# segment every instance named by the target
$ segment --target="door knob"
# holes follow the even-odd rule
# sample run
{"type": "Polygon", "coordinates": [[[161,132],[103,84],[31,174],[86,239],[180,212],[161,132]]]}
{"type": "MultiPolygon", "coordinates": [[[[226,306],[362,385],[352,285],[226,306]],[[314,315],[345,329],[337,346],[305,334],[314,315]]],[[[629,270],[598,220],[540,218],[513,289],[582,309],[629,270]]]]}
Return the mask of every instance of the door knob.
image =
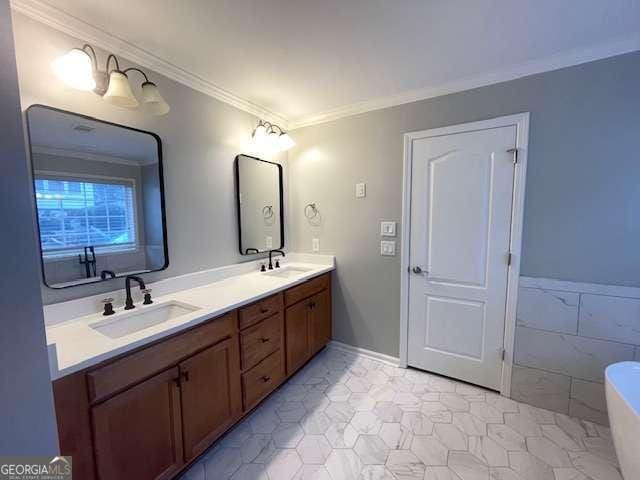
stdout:
{"type": "Polygon", "coordinates": [[[414,266],[412,270],[414,274],[420,274],[424,272],[420,266],[414,266]]]}

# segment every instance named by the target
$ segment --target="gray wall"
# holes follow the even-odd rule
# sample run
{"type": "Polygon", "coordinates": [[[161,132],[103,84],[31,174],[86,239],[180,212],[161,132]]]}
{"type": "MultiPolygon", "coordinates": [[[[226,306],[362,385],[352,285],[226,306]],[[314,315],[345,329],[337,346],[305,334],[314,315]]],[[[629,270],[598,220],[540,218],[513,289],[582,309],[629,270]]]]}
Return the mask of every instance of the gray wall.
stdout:
{"type": "Polygon", "coordinates": [[[37,244],[32,227],[33,215],[28,187],[29,181],[20,116],[20,103],[13,46],[11,19],[8,0],[0,0],[0,217],[3,233],[0,237],[0,249],[3,253],[0,269],[0,363],[2,370],[0,377],[0,409],[2,421],[2,433],[0,437],[0,451],[2,455],[58,454],[57,434],[49,372],[38,279],[39,275],[36,256],[37,244]]]}
{"type": "MultiPolygon", "coordinates": [[[[155,117],[109,105],[93,93],[70,90],[52,76],[50,65],[53,59],[72,48],[84,43],[22,15],[14,13],[16,52],[23,109],[36,102],[157,133],[163,141],[165,191],[170,265],[166,271],[144,275],[150,281],[237,262],[252,258],[239,256],[238,247],[234,187],[233,160],[238,153],[256,154],[249,148],[251,133],[256,124],[255,117],[150,71],[151,80],[157,83],[163,96],[171,106],[171,112],[165,116],[155,117]]],[[[46,304],[113,290],[123,286],[123,280],[110,280],[99,285],[84,286],[61,290],[53,290],[43,287],[42,296],[46,304]]],[[[101,63],[107,58],[103,51],[99,53],[101,63]]],[[[124,60],[121,66],[129,66],[124,60]]]]}
{"type": "Polygon", "coordinates": [[[399,257],[379,257],[379,220],[401,220],[403,133],[522,112],[531,112],[530,148],[526,195],[522,275],[609,284],[640,286],[640,165],[635,148],[640,130],[640,97],[637,84],[640,77],[640,52],[630,54],[468,91],[363,114],[294,131],[297,147],[289,155],[292,249],[309,253],[313,236],[321,239],[321,252],[336,253],[338,266],[334,300],[334,336],[338,341],[398,356],[400,286],[399,257]],[[320,226],[312,227],[305,219],[302,208],[308,202],[316,202],[324,218],[320,226]],[[355,199],[354,183],[367,182],[367,198],[355,199]]]}

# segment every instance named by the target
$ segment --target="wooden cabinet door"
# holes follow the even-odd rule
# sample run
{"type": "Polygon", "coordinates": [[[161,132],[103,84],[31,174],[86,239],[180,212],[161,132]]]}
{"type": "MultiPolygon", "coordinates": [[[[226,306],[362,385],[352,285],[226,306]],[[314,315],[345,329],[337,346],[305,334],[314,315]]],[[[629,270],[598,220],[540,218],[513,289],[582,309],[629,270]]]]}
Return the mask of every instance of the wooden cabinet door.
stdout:
{"type": "Polygon", "coordinates": [[[331,309],[330,294],[329,290],[325,290],[310,298],[311,307],[309,317],[309,335],[310,353],[313,355],[323,348],[331,340],[331,309]]]}
{"type": "Polygon", "coordinates": [[[206,349],[180,363],[182,401],[184,448],[185,462],[190,460],[201,453],[218,437],[240,417],[242,409],[241,387],[238,338],[235,336],[206,349]]]}
{"type": "Polygon", "coordinates": [[[183,453],[180,394],[178,385],[179,371],[176,367],[167,370],[119,394],[92,408],[92,416],[97,475],[100,480],[116,480],[131,479],[162,480],[171,478],[183,465],[183,453]]]}
{"type": "Polygon", "coordinates": [[[285,312],[286,355],[286,362],[287,374],[291,374],[307,361],[310,355],[308,320],[311,307],[310,299],[297,303],[287,308],[285,312]]]}

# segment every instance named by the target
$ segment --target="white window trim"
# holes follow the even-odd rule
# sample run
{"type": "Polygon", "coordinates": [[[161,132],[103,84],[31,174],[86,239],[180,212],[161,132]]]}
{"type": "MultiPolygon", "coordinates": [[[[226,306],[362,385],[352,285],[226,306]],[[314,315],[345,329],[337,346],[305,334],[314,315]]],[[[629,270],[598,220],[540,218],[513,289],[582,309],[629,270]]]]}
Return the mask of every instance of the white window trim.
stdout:
{"type": "MultiPolygon", "coordinates": [[[[119,177],[90,174],[77,174],[44,170],[34,170],[34,174],[33,178],[34,184],[33,188],[35,193],[35,180],[38,180],[38,175],[57,178],[63,181],[66,179],[75,179],[79,181],[88,180],[99,180],[105,183],[113,181],[131,185],[133,190],[132,201],[132,207],[134,215],[134,226],[135,244],[129,244],[123,245],[121,249],[116,246],[95,246],[95,254],[104,254],[115,255],[137,253],[141,249],[139,232],[140,232],[139,224],[140,220],[138,213],[138,183],[135,178],[119,177]]],[[[43,261],[46,263],[66,261],[70,258],[74,258],[84,253],[84,248],[72,248],[67,251],[51,252],[45,252],[40,245],[43,261]]],[[[38,217],[35,222],[39,222],[38,217]]]]}

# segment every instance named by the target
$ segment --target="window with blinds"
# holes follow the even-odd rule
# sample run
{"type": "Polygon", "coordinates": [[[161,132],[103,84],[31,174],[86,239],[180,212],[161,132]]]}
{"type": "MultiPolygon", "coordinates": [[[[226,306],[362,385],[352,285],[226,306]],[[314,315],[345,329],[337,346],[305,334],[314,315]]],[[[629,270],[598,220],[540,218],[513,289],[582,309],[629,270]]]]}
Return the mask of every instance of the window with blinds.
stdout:
{"type": "Polygon", "coordinates": [[[133,181],[119,180],[104,180],[48,177],[36,174],[35,188],[42,252],[45,257],[53,257],[78,254],[82,252],[85,247],[94,246],[96,253],[119,252],[137,248],[136,238],[135,185],[133,181]]]}

